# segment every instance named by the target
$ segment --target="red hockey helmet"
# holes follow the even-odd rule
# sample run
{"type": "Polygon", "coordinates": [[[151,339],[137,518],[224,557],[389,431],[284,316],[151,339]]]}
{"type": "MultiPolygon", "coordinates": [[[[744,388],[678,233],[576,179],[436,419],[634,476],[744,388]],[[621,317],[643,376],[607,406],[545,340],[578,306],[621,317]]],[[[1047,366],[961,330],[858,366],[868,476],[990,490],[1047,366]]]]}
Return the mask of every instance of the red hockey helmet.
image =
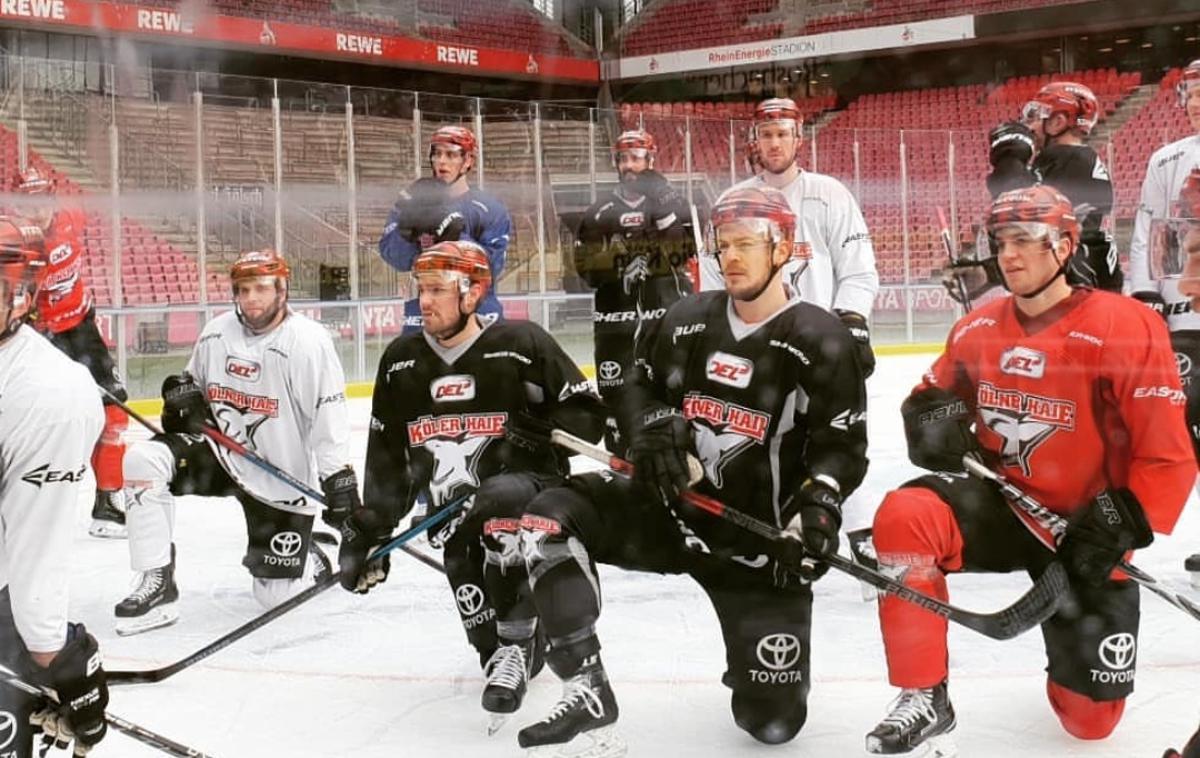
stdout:
{"type": "Polygon", "coordinates": [[[1070,251],[1074,251],[1080,240],[1080,227],[1071,203],[1061,192],[1049,185],[1037,185],[1006,192],[997,197],[988,216],[987,227],[993,255],[997,253],[994,236],[999,229],[1011,226],[1019,226],[1034,239],[1047,238],[1052,245],[1062,238],[1070,239],[1070,251]]]}
{"type": "Polygon", "coordinates": [[[290,270],[283,256],[272,249],[268,248],[258,251],[250,251],[239,256],[232,266],[230,272],[230,279],[236,295],[237,284],[242,281],[263,277],[275,277],[281,280],[286,284],[290,275],[290,270]]]}
{"type": "Polygon", "coordinates": [[[712,208],[710,216],[715,242],[719,243],[717,233],[722,225],[737,222],[750,222],[756,224],[773,244],[785,241],[790,242],[794,239],[796,218],[786,198],[779,190],[768,187],[732,188],[721,195],[712,208]]]}
{"type": "Polygon", "coordinates": [[[641,129],[623,131],[618,137],[611,150],[613,168],[618,167],[620,155],[626,152],[632,152],[635,156],[647,158],[647,168],[653,168],[655,158],[657,154],[657,144],[653,135],[641,129]]]}
{"type": "Polygon", "coordinates": [[[758,103],[754,111],[754,129],[756,134],[758,129],[767,124],[776,123],[790,124],[794,133],[798,138],[803,124],[803,116],[795,101],[790,98],[769,98],[758,103]]]}
{"type": "Polygon", "coordinates": [[[1180,78],[1176,86],[1180,107],[1186,107],[1189,94],[1192,90],[1200,86],[1200,59],[1192,61],[1185,67],[1182,70],[1180,78]]]}
{"type": "Polygon", "coordinates": [[[457,125],[447,125],[436,128],[430,139],[430,158],[436,145],[446,145],[457,147],[465,155],[475,155],[477,148],[477,141],[475,135],[469,128],[457,125]]]}
{"type": "Polygon", "coordinates": [[[28,166],[25,171],[19,174],[14,185],[17,192],[25,194],[51,194],[54,189],[54,183],[44,172],[33,166],[28,166]]]}
{"type": "Polygon", "coordinates": [[[478,244],[465,240],[440,242],[426,249],[415,259],[412,270],[412,297],[418,297],[417,285],[420,280],[431,278],[443,281],[457,281],[460,295],[466,294],[472,284],[482,285],[484,295],[492,283],[492,276],[487,254],[478,244]]]}
{"type": "Polygon", "coordinates": [[[1092,90],[1084,85],[1073,82],[1053,82],[1044,86],[1022,109],[1021,119],[1026,125],[1036,120],[1047,120],[1057,113],[1065,114],[1071,128],[1077,129],[1084,135],[1090,134],[1099,117],[1099,103],[1092,90]]]}

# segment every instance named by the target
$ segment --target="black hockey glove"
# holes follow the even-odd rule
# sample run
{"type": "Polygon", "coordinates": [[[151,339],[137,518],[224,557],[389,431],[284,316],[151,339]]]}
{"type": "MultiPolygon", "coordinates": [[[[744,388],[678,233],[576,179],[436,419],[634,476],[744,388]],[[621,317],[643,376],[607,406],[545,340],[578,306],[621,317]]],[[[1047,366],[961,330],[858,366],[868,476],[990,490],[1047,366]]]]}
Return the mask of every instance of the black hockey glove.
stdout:
{"type": "Polygon", "coordinates": [[[648,199],[653,206],[650,210],[652,214],[661,207],[668,205],[675,199],[676,195],[675,191],[668,180],[660,173],[651,169],[638,173],[634,187],[635,191],[648,199]]]}
{"type": "Polygon", "coordinates": [[[401,235],[414,242],[421,234],[433,235],[440,224],[447,216],[446,206],[449,198],[447,185],[439,179],[426,177],[419,179],[400,193],[395,205],[397,213],[397,227],[401,235]]]}
{"type": "Polygon", "coordinates": [[[989,148],[989,160],[991,167],[996,168],[1008,161],[1015,161],[1024,166],[1028,166],[1033,158],[1035,150],[1035,142],[1033,133],[1027,126],[1018,122],[1005,122],[996,127],[988,134],[989,148]]]}
{"type": "Polygon", "coordinates": [[[858,358],[864,379],[871,376],[875,368],[876,360],[870,342],[869,326],[866,318],[856,312],[845,310],[836,310],[835,312],[850,333],[856,344],[858,358]]]}
{"type": "Polygon", "coordinates": [[[800,542],[803,547],[803,558],[796,567],[803,581],[815,581],[827,572],[829,565],[820,560],[837,552],[839,541],[838,531],[842,522],[841,497],[835,485],[823,477],[819,479],[806,479],[794,495],[794,503],[798,509],[784,530],[785,535],[800,542]]]}
{"type": "Polygon", "coordinates": [[[511,414],[505,428],[505,441],[529,455],[538,456],[552,455],[552,446],[550,434],[554,428],[553,424],[526,412],[520,412],[515,414],[511,414]]]}
{"type": "Polygon", "coordinates": [[[1152,310],[1165,319],[1167,319],[1166,310],[1166,304],[1164,299],[1159,292],[1146,291],[1131,293],[1131,297],[1145,305],[1152,310]]]}
{"type": "Polygon", "coordinates": [[[325,500],[325,508],[322,515],[324,522],[335,529],[340,529],[342,524],[353,512],[362,507],[355,470],[351,467],[347,466],[322,479],[321,485],[325,500]]]}
{"type": "Polygon", "coordinates": [[[972,415],[964,400],[948,391],[934,386],[913,393],[902,403],[901,410],[905,428],[909,459],[914,465],[933,471],[962,472],[964,468],[962,461],[963,455],[979,453],[978,441],[972,430],[972,415]]]}
{"type": "Polygon", "coordinates": [[[168,433],[199,433],[206,424],[213,421],[203,390],[189,372],[184,372],[177,375],[170,375],[165,378],[162,385],[162,394],[164,405],[161,418],[163,430],[168,433]]]}
{"type": "Polygon", "coordinates": [[[443,216],[443,217],[436,225],[432,233],[434,242],[453,241],[459,241],[465,228],[466,222],[464,216],[459,211],[451,211],[443,216]]]}
{"type": "Polygon", "coordinates": [[[86,631],[85,625],[71,623],[68,627],[67,643],[58,653],[48,667],[35,673],[36,683],[53,689],[58,695],[59,702],[55,703],[48,698],[29,716],[35,733],[43,733],[43,744],[66,750],[74,740],[73,756],[83,756],[106,735],[107,727],[104,712],[110,699],[96,639],[86,631]]]}
{"type": "Polygon", "coordinates": [[[1143,510],[1135,495],[1127,489],[1103,490],[1092,501],[1073,517],[1058,547],[1058,554],[1069,575],[1097,587],[1104,583],[1127,551],[1148,546],[1153,540],[1153,535],[1143,510]]]}
{"type": "Polygon", "coordinates": [[[687,457],[691,444],[690,427],[679,411],[663,404],[654,404],[642,410],[630,434],[631,439],[629,450],[634,469],[635,480],[660,491],[666,499],[671,500],[689,486],[689,469],[687,457]]]}
{"type": "Polygon", "coordinates": [[[340,530],[342,539],[338,556],[341,586],[348,591],[364,594],[377,585],[385,581],[390,571],[390,555],[385,555],[374,561],[367,561],[368,556],[377,548],[390,540],[391,530],[382,516],[376,511],[362,507],[355,510],[341,523],[340,530]]]}

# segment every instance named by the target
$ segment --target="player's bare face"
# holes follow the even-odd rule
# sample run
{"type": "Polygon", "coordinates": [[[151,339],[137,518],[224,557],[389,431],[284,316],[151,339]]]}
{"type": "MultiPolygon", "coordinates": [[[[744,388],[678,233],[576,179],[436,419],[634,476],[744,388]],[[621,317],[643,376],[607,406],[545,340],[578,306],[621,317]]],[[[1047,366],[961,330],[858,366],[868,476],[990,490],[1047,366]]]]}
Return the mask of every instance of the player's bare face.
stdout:
{"type": "Polygon", "coordinates": [[[1189,88],[1185,108],[1189,123],[1195,132],[1200,133],[1200,85],[1194,85],[1189,88]]]}
{"type": "Polygon", "coordinates": [[[649,157],[642,151],[625,150],[618,155],[618,172],[622,182],[635,182],[638,175],[649,168],[649,157]]]}
{"type": "Polygon", "coordinates": [[[451,184],[465,174],[469,167],[471,159],[462,152],[461,148],[451,145],[436,144],[432,146],[430,160],[434,176],[447,184],[451,184]]]}
{"type": "Polygon", "coordinates": [[[1049,239],[1045,237],[1036,237],[1020,227],[1002,227],[995,232],[995,244],[1000,268],[1009,290],[1018,296],[1034,292],[1045,284],[1059,270],[1063,256],[1056,257],[1049,239]]]}
{"type": "Polygon", "coordinates": [[[281,321],[284,315],[284,305],[285,296],[283,287],[278,284],[276,277],[267,276],[239,281],[235,287],[235,301],[242,315],[243,322],[252,332],[261,333],[270,330],[281,321]]]}
{"type": "Polygon", "coordinates": [[[459,279],[452,277],[444,277],[440,275],[422,275],[417,282],[418,300],[425,332],[438,339],[447,339],[455,335],[461,327],[462,310],[460,304],[461,293],[459,279]]]}
{"type": "Polygon", "coordinates": [[[757,132],[759,158],[765,170],[774,173],[783,173],[791,166],[794,161],[798,144],[798,140],[793,125],[781,122],[772,123],[768,122],[758,125],[757,132]]]}
{"type": "Polygon", "coordinates": [[[773,244],[755,224],[743,222],[734,222],[721,225],[717,230],[717,250],[727,293],[735,300],[749,300],[760,294],[773,273],[772,262],[773,244]]]}

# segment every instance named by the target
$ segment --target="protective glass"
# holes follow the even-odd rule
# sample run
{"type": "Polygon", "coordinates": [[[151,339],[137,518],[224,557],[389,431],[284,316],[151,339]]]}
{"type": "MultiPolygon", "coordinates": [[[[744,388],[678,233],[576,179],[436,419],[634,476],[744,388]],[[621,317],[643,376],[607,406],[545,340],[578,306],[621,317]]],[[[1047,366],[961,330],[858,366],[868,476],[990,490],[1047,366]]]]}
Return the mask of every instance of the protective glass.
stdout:
{"type": "Polygon", "coordinates": [[[1150,277],[1157,281],[1165,280],[1194,281],[1200,280],[1200,219],[1168,218],[1151,221],[1148,262],[1150,267],[1150,277]]]}

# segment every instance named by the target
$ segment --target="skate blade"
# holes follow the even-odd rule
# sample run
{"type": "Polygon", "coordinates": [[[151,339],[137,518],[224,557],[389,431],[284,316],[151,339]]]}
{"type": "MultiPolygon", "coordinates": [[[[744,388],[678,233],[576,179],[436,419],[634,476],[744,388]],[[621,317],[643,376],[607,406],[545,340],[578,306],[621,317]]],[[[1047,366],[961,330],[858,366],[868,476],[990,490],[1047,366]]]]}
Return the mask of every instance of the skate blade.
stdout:
{"type": "Polygon", "coordinates": [[[500,731],[511,719],[513,714],[490,713],[487,726],[487,736],[490,737],[500,731]]]}
{"type": "Polygon", "coordinates": [[[538,746],[527,749],[525,754],[529,758],[623,758],[627,752],[627,746],[617,731],[615,723],[610,725],[581,733],[568,743],[538,746]]]}
{"type": "Polygon", "coordinates": [[[96,538],[105,539],[127,539],[127,530],[125,525],[109,521],[99,520],[93,520],[88,531],[89,535],[96,538]]]}
{"type": "Polygon", "coordinates": [[[130,636],[171,625],[177,622],[179,618],[178,610],[173,602],[155,607],[142,616],[130,618],[118,618],[115,625],[115,631],[120,636],[130,636]]]}
{"type": "Polygon", "coordinates": [[[879,755],[884,754],[899,755],[905,758],[955,758],[958,754],[957,748],[952,736],[948,734],[940,734],[929,738],[909,752],[885,753],[877,739],[868,735],[866,743],[866,755],[879,755]]]}

